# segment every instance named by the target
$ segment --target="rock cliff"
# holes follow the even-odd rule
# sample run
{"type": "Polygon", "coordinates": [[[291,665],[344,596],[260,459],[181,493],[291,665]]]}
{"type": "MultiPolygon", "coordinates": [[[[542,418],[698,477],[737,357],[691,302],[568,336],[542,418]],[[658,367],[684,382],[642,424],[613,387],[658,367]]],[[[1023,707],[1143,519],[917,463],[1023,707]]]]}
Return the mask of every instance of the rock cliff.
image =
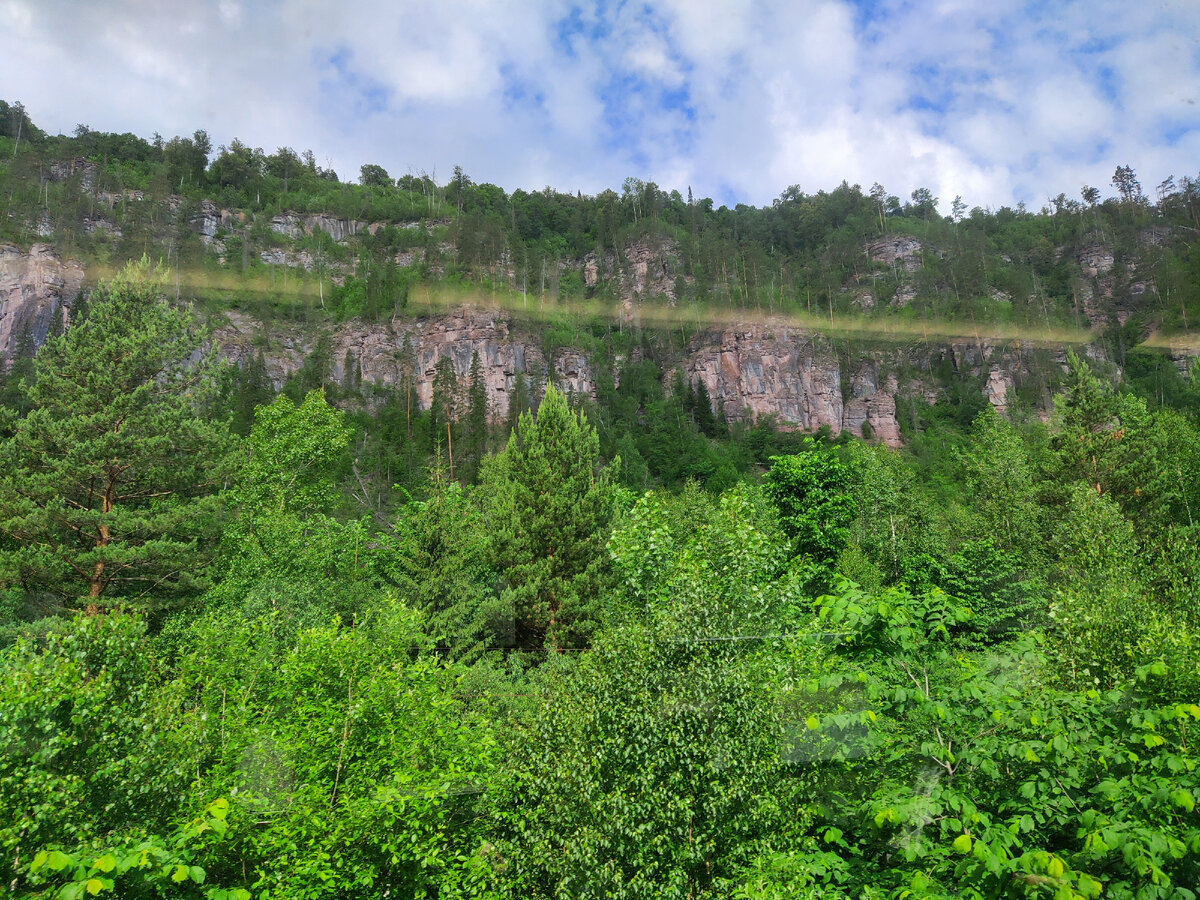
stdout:
{"type": "MultiPolygon", "coordinates": [[[[1028,371],[1029,354],[1017,343],[1000,345],[978,340],[940,343],[858,345],[855,350],[782,319],[730,324],[697,333],[674,359],[689,382],[701,382],[731,422],[752,422],[770,416],[782,427],[814,431],[822,427],[868,436],[894,446],[901,442],[896,401],[910,395],[932,403],[940,391],[932,374],[935,365],[947,361],[955,373],[975,379],[989,403],[1003,412],[1012,390],[1028,371]]],[[[548,378],[579,395],[594,395],[597,377],[594,361],[575,348],[558,348],[548,356],[539,335],[500,310],[466,308],[453,312],[370,325],[348,322],[321,339],[333,381],[412,389],[422,407],[430,406],[435,367],[442,356],[450,359],[458,376],[466,380],[474,353],[479,353],[493,419],[506,417],[517,374],[525,373],[535,394],[548,378]]],[[[53,317],[71,305],[84,283],[84,271],[77,262],[60,259],[48,245],[34,244],[28,251],[0,244],[0,351],[9,359],[26,333],[36,346],[44,341],[53,317]]],[[[243,365],[260,351],[277,389],[318,349],[318,337],[311,331],[274,327],[269,334],[260,322],[242,312],[230,311],[214,332],[224,357],[243,365]]],[[[664,293],[671,276],[660,248],[633,248],[618,265],[631,303],[644,290],[664,293]]],[[[201,229],[221,220],[219,210],[201,208],[201,229]]],[[[1105,261],[1098,254],[1090,258],[1099,275],[1105,261]]]]}
{"type": "MultiPolygon", "coordinates": [[[[1019,344],[999,345],[977,341],[866,348],[849,357],[828,339],[779,322],[734,325],[697,334],[688,345],[678,366],[692,384],[703,382],[710,396],[731,423],[751,423],[771,416],[780,427],[814,431],[824,426],[900,446],[901,434],[897,413],[897,399],[913,395],[923,402],[935,402],[941,390],[930,373],[935,364],[945,359],[957,373],[976,379],[986,400],[1003,413],[1012,390],[1028,370],[1028,355],[1019,344]]],[[[562,389],[593,397],[598,373],[584,352],[568,348],[557,349],[548,359],[537,335],[497,311],[466,309],[457,312],[374,325],[348,323],[327,337],[331,379],[345,385],[354,382],[398,388],[410,385],[423,409],[431,403],[435,366],[446,356],[465,385],[473,352],[480,356],[492,419],[505,418],[518,372],[526,374],[534,392],[551,377],[562,389]]],[[[225,357],[242,364],[262,349],[269,375],[278,389],[317,348],[311,335],[279,331],[264,344],[261,324],[241,313],[231,313],[216,335],[225,357]]]]}
{"type": "Polygon", "coordinates": [[[71,305],[81,289],[84,278],[83,266],[72,260],[63,261],[49,245],[34,243],[27,252],[9,244],[0,244],[0,359],[11,360],[27,335],[35,347],[43,344],[55,316],[63,317],[64,308],[71,305]]]}

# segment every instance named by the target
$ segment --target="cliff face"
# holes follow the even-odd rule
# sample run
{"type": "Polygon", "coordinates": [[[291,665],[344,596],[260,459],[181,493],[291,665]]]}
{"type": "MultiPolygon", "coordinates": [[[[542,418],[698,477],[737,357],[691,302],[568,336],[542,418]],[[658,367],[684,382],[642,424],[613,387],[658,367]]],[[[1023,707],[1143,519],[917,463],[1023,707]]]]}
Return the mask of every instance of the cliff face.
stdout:
{"type": "MultiPolygon", "coordinates": [[[[785,323],[737,325],[696,335],[680,365],[686,381],[703,382],[714,403],[720,405],[730,423],[751,423],[771,415],[780,427],[811,431],[827,426],[835,433],[846,431],[900,446],[897,398],[914,395],[924,402],[934,402],[940,393],[929,370],[944,357],[956,371],[980,380],[985,398],[1002,413],[1010,391],[1027,368],[1020,345],[997,346],[978,341],[865,350],[849,360],[825,337],[797,330],[785,323]]],[[[474,352],[479,354],[493,420],[505,418],[518,373],[525,373],[534,392],[550,376],[562,389],[594,397],[597,372],[585,354],[569,348],[557,350],[548,360],[536,336],[496,311],[464,310],[453,313],[379,325],[347,324],[329,337],[332,379],[340,383],[360,382],[400,388],[410,380],[421,408],[431,403],[435,368],[440,358],[447,357],[465,384],[474,352]]],[[[262,348],[269,375],[278,389],[316,347],[310,337],[280,332],[262,348]]],[[[262,327],[250,317],[234,313],[216,335],[226,357],[243,364],[260,349],[262,327]]]]}
{"type": "MultiPolygon", "coordinates": [[[[558,349],[548,364],[543,351],[533,334],[514,332],[509,320],[496,311],[462,310],[456,313],[374,325],[348,324],[336,331],[330,339],[331,377],[340,384],[352,380],[398,388],[410,380],[422,409],[431,405],[435,368],[440,358],[448,356],[461,379],[468,377],[473,353],[478,352],[493,417],[505,417],[518,372],[527,374],[533,390],[552,372],[559,387],[580,394],[593,395],[595,387],[591,365],[584,355],[571,349],[558,349]]],[[[285,334],[274,335],[263,351],[268,373],[277,389],[300,368],[316,344],[308,337],[285,334]]],[[[242,365],[259,351],[261,328],[252,318],[233,312],[228,323],[215,332],[224,356],[242,365]]]]}
{"type": "Polygon", "coordinates": [[[69,307],[82,287],[84,276],[82,265],[72,260],[62,261],[49,245],[35,243],[27,252],[8,244],[0,244],[0,358],[7,361],[18,351],[25,336],[37,347],[44,343],[54,317],[63,315],[64,306],[69,307]]]}
{"type": "MultiPolygon", "coordinates": [[[[932,403],[939,393],[932,371],[938,363],[948,361],[956,373],[977,378],[988,401],[1003,412],[1009,392],[1027,370],[1028,356],[1019,344],[995,345],[982,341],[877,346],[848,353],[823,336],[803,331],[783,319],[715,328],[695,335],[678,364],[689,383],[701,382],[731,422],[753,422],[772,415],[780,427],[814,431],[822,427],[870,436],[896,447],[901,441],[896,399],[911,395],[932,403]]],[[[526,373],[533,393],[551,376],[562,389],[593,396],[597,377],[593,361],[577,349],[561,348],[548,358],[538,335],[496,310],[463,309],[457,312],[377,324],[347,323],[327,337],[330,374],[336,382],[400,387],[409,384],[422,408],[430,406],[435,368],[440,358],[448,357],[460,378],[466,380],[474,352],[479,354],[493,419],[506,417],[517,374],[526,373]]],[[[48,245],[34,244],[28,252],[0,244],[0,351],[10,358],[26,332],[37,346],[44,341],[52,319],[70,305],[83,284],[84,272],[78,262],[61,260],[48,245]]],[[[259,321],[233,310],[214,333],[224,357],[243,365],[261,351],[271,380],[279,389],[318,347],[314,334],[277,328],[268,335],[259,321]]],[[[669,271],[658,258],[641,261],[632,253],[630,293],[666,287],[669,271]]]]}

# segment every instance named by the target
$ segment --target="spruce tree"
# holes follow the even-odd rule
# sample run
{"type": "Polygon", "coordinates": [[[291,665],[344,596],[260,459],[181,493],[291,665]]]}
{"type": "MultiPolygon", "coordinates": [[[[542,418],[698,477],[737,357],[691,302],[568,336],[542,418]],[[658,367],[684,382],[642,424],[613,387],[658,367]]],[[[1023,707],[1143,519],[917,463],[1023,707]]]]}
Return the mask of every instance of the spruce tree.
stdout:
{"type": "Polygon", "coordinates": [[[32,407],[0,450],[0,533],[11,540],[0,558],[0,584],[56,593],[66,600],[82,597],[90,611],[123,604],[147,605],[202,583],[208,546],[215,533],[229,439],[227,428],[199,415],[215,388],[213,354],[194,359],[204,346],[190,310],[170,306],[162,297],[160,275],[143,261],[96,289],[85,317],[43,347],[34,360],[35,378],[27,393],[32,407]]]}
{"type": "Polygon", "coordinates": [[[453,423],[458,414],[460,385],[451,359],[447,355],[439,358],[435,366],[430,409],[430,420],[432,451],[436,451],[444,445],[449,464],[451,479],[454,474],[454,446],[453,423]]]}
{"type": "Polygon", "coordinates": [[[474,351],[472,357],[468,379],[466,421],[466,446],[464,479],[472,482],[476,479],[482,459],[487,454],[487,421],[488,407],[487,388],[478,351],[474,351]]]}
{"type": "Polygon", "coordinates": [[[253,424],[257,407],[271,402],[275,395],[263,354],[260,349],[236,374],[236,391],[234,399],[233,419],[231,428],[234,433],[243,436],[249,435],[253,424]]]}
{"type": "Polygon", "coordinates": [[[510,434],[516,432],[521,415],[530,410],[531,401],[528,380],[526,374],[522,371],[518,371],[513,380],[513,387],[507,410],[507,430],[510,434]]]}
{"type": "Polygon", "coordinates": [[[711,437],[717,436],[718,432],[717,423],[713,411],[711,397],[703,380],[698,380],[695,387],[695,419],[702,433],[711,437]]]}

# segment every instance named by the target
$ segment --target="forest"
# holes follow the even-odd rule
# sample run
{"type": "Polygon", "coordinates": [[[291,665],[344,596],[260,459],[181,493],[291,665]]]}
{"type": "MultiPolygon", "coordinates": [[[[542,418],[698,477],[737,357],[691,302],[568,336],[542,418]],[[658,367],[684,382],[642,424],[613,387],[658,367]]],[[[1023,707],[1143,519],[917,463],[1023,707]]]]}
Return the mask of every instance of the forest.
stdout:
{"type": "MultiPolygon", "coordinates": [[[[0,238],[22,248],[40,239],[86,259],[94,275],[43,335],[27,334],[0,379],[0,877],[12,896],[33,898],[718,897],[740,898],[1195,897],[1200,880],[1200,603],[1200,543],[1200,371],[1154,349],[1154,335],[1184,335],[1200,308],[1193,180],[1147,201],[1131,170],[1114,175],[1117,198],[1056,199],[1045,212],[974,210],[940,218],[928,192],[908,203],[850,186],[811,196],[789,189],[771,209],[720,208],[634,181],[598,197],[499,190],[456,173],[446,185],[365,165],[355,186],[285,147],[271,157],[236,143],[213,154],[205,134],[165,141],[95,132],[48,136],[7,103],[0,107],[0,238]],[[679,249],[672,295],[634,300],[690,315],[812,305],[837,327],[851,317],[1088,330],[1088,341],[1043,348],[1040,372],[998,413],[966,374],[942,370],[938,399],[905,410],[903,448],[828,428],[807,435],[770,420],[737,421],[676,366],[684,319],[624,327],[618,270],[588,286],[582,263],[658,233],[679,249]],[[529,373],[504,416],[489,408],[476,354],[466,374],[443,365],[424,408],[405,390],[334,378],[326,341],[280,386],[268,378],[263,353],[232,366],[212,338],[221,314],[248,308],[268,327],[329,328],[341,322],[413,315],[421,297],[534,294],[546,343],[589,350],[617,369],[585,397],[529,373]],[[864,238],[905,234],[927,246],[908,304],[853,305],[864,238]],[[342,242],[317,229],[286,244],[265,223],[287,211],[393,223],[342,242]],[[1114,250],[1114,283],[1087,315],[1076,250],[1102,239],[1114,250]],[[207,246],[178,210],[206,202],[237,212],[207,246]],[[276,278],[262,257],[277,250],[323,260],[276,278]],[[1156,285],[1135,308],[1123,290],[1149,272],[1156,285]],[[99,228],[102,193],[119,195],[99,228]]],[[[900,271],[871,282],[876,300],[895,295],[900,271]]]]}

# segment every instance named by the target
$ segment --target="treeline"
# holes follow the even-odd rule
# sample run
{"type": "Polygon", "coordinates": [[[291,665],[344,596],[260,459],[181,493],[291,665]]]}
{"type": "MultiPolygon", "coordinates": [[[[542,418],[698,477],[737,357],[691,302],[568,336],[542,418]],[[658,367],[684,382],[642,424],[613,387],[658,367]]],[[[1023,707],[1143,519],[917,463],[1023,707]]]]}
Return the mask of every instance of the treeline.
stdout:
{"type": "MultiPolygon", "coordinates": [[[[319,388],[261,399],[238,430],[223,376],[188,308],[164,301],[161,280],[133,268],[94,293],[71,326],[37,352],[0,418],[0,571],[6,647],[0,656],[0,877],[14,896],[31,897],[692,897],[1190,897],[1200,878],[1198,650],[1200,371],[1175,383],[1180,409],[1150,405],[1072,357],[1050,421],[1004,419],[989,409],[962,427],[947,417],[914,455],[854,440],[803,437],[765,460],[761,477],[733,478],[719,490],[630,491],[626,459],[605,458],[601,429],[552,385],[517,418],[503,446],[449,472],[450,443],[470,444],[469,413],[434,452],[428,487],[380,507],[365,487],[356,431],[319,388]]],[[[701,434],[723,426],[681,385],[672,400],[701,434]]],[[[432,419],[429,440],[451,420],[432,419]]]]}
{"type": "MultiPolygon", "coordinates": [[[[334,314],[378,318],[401,308],[413,282],[448,282],[615,303],[632,246],[651,246],[661,269],[654,291],[675,303],[715,304],[765,311],[941,318],[1038,326],[1067,325],[1128,328],[1135,344],[1153,328],[1188,329],[1200,318],[1200,281],[1195,244],[1200,222],[1200,179],[1167,177],[1147,195],[1132,168],[1117,166],[1107,199],[1096,186],[1085,186],[1077,199],[1059,193],[1040,210],[971,207],[960,196],[947,203],[920,187],[904,200],[880,186],[843,185],[811,194],[791,185],[769,207],[725,206],[634,178],[592,197],[546,189],[532,192],[476,183],[457,166],[444,184],[429,172],[394,177],[378,164],[362,165],[357,185],[318,165],[314,152],[282,147],[270,153],[235,140],[215,149],[204,131],[168,140],[106,133],[80,125],[72,136],[46,136],[16,104],[0,107],[0,184],[16,217],[0,225],[8,239],[25,239],[37,227],[67,246],[118,260],[137,258],[154,246],[174,264],[207,265],[215,261],[189,223],[202,199],[241,216],[219,230],[226,268],[262,271],[261,252],[296,246],[314,255],[319,278],[329,266],[350,280],[348,300],[335,305],[334,314]],[[381,226],[339,244],[319,231],[296,243],[268,225],[272,215],[326,214],[381,226]],[[916,240],[903,261],[881,249],[872,260],[868,246],[890,236],[916,240]],[[91,167],[64,179],[52,164],[86,158],[91,167]],[[121,199],[101,216],[110,227],[97,227],[97,196],[103,192],[121,199]],[[1096,249],[1112,258],[1099,274],[1084,259],[1096,249]],[[590,284],[583,276],[584,258],[595,260],[598,279],[590,284]],[[169,212],[172,195],[184,202],[169,212]]],[[[329,316],[329,309],[309,301],[307,314],[329,316]]]]}

